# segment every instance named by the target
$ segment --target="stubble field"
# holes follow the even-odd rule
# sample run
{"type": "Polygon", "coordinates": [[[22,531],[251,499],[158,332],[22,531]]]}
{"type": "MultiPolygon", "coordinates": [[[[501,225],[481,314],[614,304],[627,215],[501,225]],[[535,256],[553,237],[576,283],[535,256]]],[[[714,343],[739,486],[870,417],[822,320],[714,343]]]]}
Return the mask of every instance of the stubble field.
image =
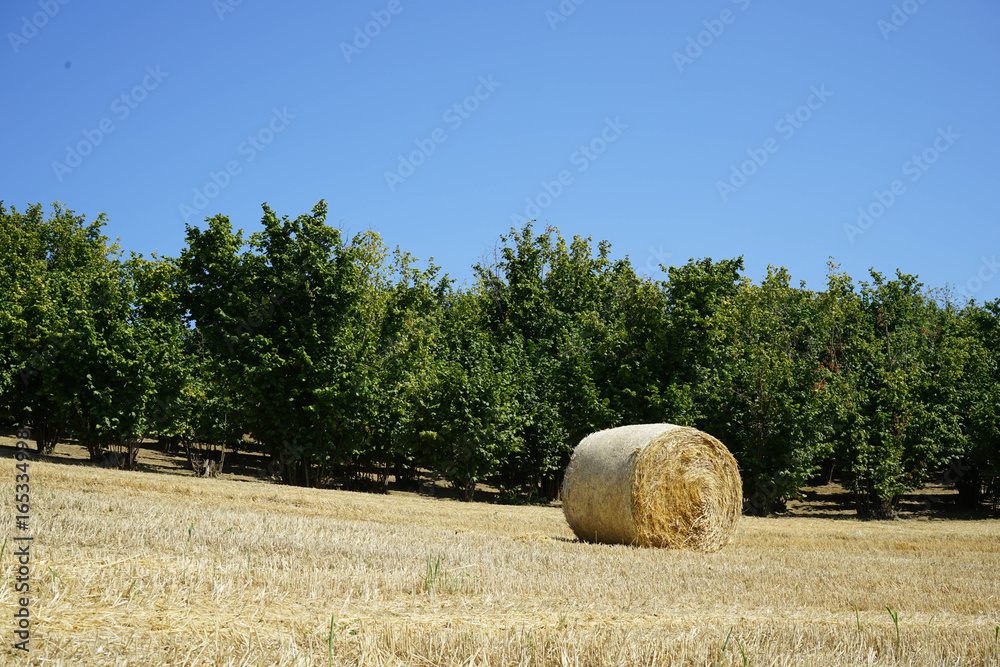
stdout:
{"type": "MultiPolygon", "coordinates": [[[[87,466],[32,462],[31,664],[324,665],[1000,665],[1000,520],[867,522],[827,518],[742,518],[733,542],[717,555],[576,543],[559,508],[468,504],[407,494],[386,496],[284,487],[259,482],[105,470],[87,466]]],[[[0,608],[13,611],[16,563],[9,540],[1,560],[0,608]]],[[[26,657],[12,649],[14,622],[11,611],[3,613],[4,662],[24,663],[26,657]]],[[[14,460],[8,457],[0,488],[8,500],[13,496],[14,460]]],[[[5,538],[16,534],[10,500],[1,524],[5,538]]]]}

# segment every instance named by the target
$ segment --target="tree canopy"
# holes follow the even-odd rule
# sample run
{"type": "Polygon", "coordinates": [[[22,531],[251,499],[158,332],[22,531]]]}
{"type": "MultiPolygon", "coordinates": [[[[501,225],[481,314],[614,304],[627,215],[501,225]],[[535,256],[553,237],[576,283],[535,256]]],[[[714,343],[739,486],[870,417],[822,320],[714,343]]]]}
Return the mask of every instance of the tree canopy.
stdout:
{"type": "Polygon", "coordinates": [[[589,432],[628,423],[667,422],[699,427],[724,441],[740,463],[748,514],[779,512],[808,483],[836,475],[853,494],[860,517],[892,517],[901,496],[938,476],[955,485],[969,508],[1000,494],[1000,301],[958,303],[902,271],[890,278],[873,270],[858,284],[831,261],[824,291],[793,285],[786,268],[771,267],[759,283],[743,275],[743,258],[699,258],[668,269],[664,281],[640,277],[627,259],[613,260],[609,241],[563,237],[552,226],[540,231],[531,222],[500,237],[495,256],[474,266],[474,283],[461,289],[437,266],[418,262],[371,231],[349,237],[326,223],[326,203],[297,218],[280,217],[265,204],[259,230],[247,236],[221,214],[186,228],[186,244],[177,258],[129,256],[103,234],[104,216],[91,221],[63,207],[0,210],[0,421],[32,427],[42,453],[69,436],[87,448],[92,458],[132,466],[138,443],[153,436],[183,444],[194,458],[254,447],[269,458],[274,475],[289,484],[384,490],[390,476],[409,483],[422,474],[449,481],[466,500],[485,482],[513,502],[554,499],[572,448],[589,432]]]}

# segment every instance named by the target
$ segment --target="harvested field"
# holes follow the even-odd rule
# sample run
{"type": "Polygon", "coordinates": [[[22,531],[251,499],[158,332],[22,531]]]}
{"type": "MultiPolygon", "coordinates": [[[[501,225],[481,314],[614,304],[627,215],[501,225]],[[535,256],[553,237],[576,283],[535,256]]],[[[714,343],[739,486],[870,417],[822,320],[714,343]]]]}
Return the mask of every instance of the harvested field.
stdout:
{"type": "MultiPolygon", "coordinates": [[[[741,519],[732,543],[717,554],[579,543],[557,507],[517,507],[464,503],[405,494],[387,496],[282,487],[266,483],[106,470],[86,466],[38,462],[31,464],[34,559],[32,565],[32,664],[329,665],[542,665],[743,664],[760,665],[1000,665],[996,629],[1000,621],[1000,520],[876,522],[811,518],[741,519]],[[886,607],[898,613],[898,634],[886,607]]],[[[0,563],[4,577],[0,607],[14,609],[12,549],[8,545],[0,563]]],[[[8,500],[13,494],[14,461],[8,457],[0,488],[8,500]]],[[[13,662],[11,614],[5,612],[4,661],[13,662]]],[[[15,533],[10,509],[2,517],[4,536],[15,533]]]]}

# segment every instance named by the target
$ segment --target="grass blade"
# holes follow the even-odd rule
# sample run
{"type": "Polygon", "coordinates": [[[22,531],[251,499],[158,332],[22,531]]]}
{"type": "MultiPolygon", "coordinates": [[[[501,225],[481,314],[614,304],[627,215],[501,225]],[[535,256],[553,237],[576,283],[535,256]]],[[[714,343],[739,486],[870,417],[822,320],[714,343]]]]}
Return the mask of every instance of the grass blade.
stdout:
{"type": "Polygon", "coordinates": [[[330,626],[328,638],[329,660],[329,665],[332,667],[333,661],[333,651],[332,647],[333,641],[333,636],[335,625],[336,617],[336,613],[333,613],[331,616],[330,626]]]}
{"type": "Polygon", "coordinates": [[[726,656],[725,655],[726,650],[734,629],[734,626],[731,626],[726,638],[723,644],[722,649],[722,656],[717,664],[717,667],[721,666],[725,661],[726,656]]]}
{"type": "Polygon", "coordinates": [[[896,640],[895,645],[897,652],[900,645],[900,635],[898,621],[898,611],[894,612],[890,607],[886,606],[888,612],[894,623],[895,628],[896,632],[896,640]]]}

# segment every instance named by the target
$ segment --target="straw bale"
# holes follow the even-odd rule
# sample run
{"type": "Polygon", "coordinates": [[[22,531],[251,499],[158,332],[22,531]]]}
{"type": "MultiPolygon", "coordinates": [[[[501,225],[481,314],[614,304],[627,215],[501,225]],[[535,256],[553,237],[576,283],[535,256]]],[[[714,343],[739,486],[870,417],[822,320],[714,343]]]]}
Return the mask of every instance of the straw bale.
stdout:
{"type": "Polygon", "coordinates": [[[668,424],[643,424],[619,427],[594,433],[583,439],[575,449],[565,474],[561,493],[564,514],[574,533],[582,540],[601,543],[716,551],[725,546],[734,534],[742,506],[742,484],[737,463],[726,447],[712,436],[696,429],[668,424]]]}

